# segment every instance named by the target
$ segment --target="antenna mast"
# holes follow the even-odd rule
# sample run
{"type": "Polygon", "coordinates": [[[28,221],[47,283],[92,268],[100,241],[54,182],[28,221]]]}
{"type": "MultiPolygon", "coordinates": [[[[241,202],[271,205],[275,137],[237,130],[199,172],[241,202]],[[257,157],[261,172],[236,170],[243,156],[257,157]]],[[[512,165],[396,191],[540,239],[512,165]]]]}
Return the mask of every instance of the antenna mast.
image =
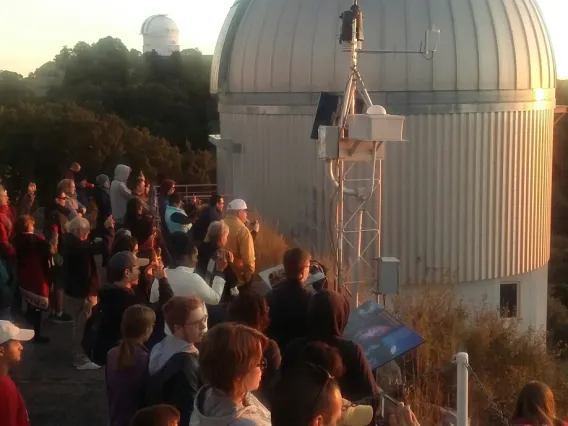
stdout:
{"type": "MultiPolygon", "coordinates": [[[[359,53],[394,53],[386,50],[363,50],[363,16],[358,0],[353,0],[352,6],[340,16],[342,22],[339,40],[340,44],[350,44],[344,51],[350,53],[350,72],[343,95],[340,109],[331,126],[320,126],[318,131],[319,147],[318,157],[327,161],[331,179],[335,186],[335,236],[332,249],[335,253],[336,290],[345,290],[352,296],[352,306],[358,306],[359,285],[371,283],[376,294],[388,292],[382,290],[374,260],[381,261],[382,162],[384,155],[384,141],[403,141],[402,130],[405,117],[386,114],[386,110],[380,106],[374,106],[359,70],[359,53]],[[365,178],[349,178],[349,172],[357,165],[359,177],[365,164],[372,172],[365,178]],[[365,103],[365,111],[357,111],[357,92],[365,103]],[[355,189],[347,188],[346,184],[364,185],[355,189]]],[[[430,49],[429,44],[433,41],[437,44],[439,30],[433,29],[426,33],[426,45],[418,51],[405,51],[401,53],[419,53],[424,56],[433,55],[437,48],[430,49]]],[[[395,266],[398,275],[398,260],[390,258],[391,266],[395,266]]]]}

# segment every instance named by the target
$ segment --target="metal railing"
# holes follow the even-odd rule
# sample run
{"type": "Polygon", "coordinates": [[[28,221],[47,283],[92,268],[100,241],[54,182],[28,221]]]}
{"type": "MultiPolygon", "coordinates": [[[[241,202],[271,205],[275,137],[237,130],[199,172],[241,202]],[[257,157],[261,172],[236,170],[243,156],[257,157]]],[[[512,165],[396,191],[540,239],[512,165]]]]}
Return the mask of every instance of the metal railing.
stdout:
{"type": "Polygon", "coordinates": [[[195,196],[198,200],[202,202],[206,202],[213,194],[217,192],[217,184],[176,184],[176,191],[181,193],[186,201],[191,199],[195,196]]]}
{"type": "MultiPolygon", "coordinates": [[[[217,184],[176,184],[175,188],[177,192],[181,193],[185,202],[190,202],[195,196],[199,203],[207,202],[212,195],[217,192],[217,184]]],[[[154,221],[155,225],[159,228],[160,227],[161,219],[158,211],[154,217],[154,221]]],[[[155,186],[156,193],[160,192],[159,191],[159,186],[155,186]]]]}
{"type": "MultiPolygon", "coordinates": [[[[456,406],[455,417],[456,421],[455,426],[469,426],[470,422],[468,409],[469,395],[469,378],[471,377],[474,383],[486,399],[489,405],[490,410],[498,417],[499,421],[502,426],[509,426],[509,421],[503,410],[495,400],[474,371],[469,363],[469,355],[463,351],[453,356],[452,365],[446,363],[442,368],[428,371],[411,381],[428,378],[451,368],[455,368],[457,373],[456,388],[456,406]]],[[[387,405],[393,408],[400,404],[400,403],[385,393],[379,394],[379,405],[375,424],[384,424],[387,419],[385,409],[387,405]]]]}

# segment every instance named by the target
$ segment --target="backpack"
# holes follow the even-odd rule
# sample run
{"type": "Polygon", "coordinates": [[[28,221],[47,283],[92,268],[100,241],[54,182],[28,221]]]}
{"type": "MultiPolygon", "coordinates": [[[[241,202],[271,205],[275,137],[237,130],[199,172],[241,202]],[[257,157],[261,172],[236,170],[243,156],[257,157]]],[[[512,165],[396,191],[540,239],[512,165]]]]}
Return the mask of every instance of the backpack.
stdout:
{"type": "Polygon", "coordinates": [[[7,264],[4,260],[0,258],[0,309],[8,308],[11,306],[16,290],[17,284],[13,273],[9,264],[7,264]]]}
{"type": "Polygon", "coordinates": [[[103,314],[102,313],[102,308],[100,307],[100,303],[97,303],[92,310],[91,316],[86,321],[81,342],[81,345],[85,353],[90,360],[94,362],[94,357],[97,340],[101,326],[103,314]]]}

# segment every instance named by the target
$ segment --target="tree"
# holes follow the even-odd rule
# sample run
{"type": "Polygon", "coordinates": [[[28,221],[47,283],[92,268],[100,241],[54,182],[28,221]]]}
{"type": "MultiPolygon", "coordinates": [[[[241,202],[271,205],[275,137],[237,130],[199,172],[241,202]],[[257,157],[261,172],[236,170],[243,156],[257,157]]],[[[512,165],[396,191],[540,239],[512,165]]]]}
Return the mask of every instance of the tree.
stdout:
{"type": "Polygon", "coordinates": [[[73,49],[64,48],[55,58],[53,62],[63,75],[62,80],[48,91],[48,97],[52,102],[68,101],[102,114],[117,114],[132,126],[146,127],[154,134],[165,138],[180,150],[209,148],[208,135],[212,124],[217,122],[216,105],[209,93],[209,78],[211,62],[197,50],[190,49],[175,53],[168,57],[159,56],[154,52],[143,55],[135,50],[128,50],[120,40],[108,37],[92,45],[83,42],[77,43],[73,49]]]}
{"type": "Polygon", "coordinates": [[[27,85],[22,75],[14,72],[0,70],[0,105],[13,105],[23,101],[31,101],[34,97],[34,93],[27,85]]]}
{"type": "Polygon", "coordinates": [[[93,177],[105,171],[111,178],[115,165],[121,163],[127,164],[136,170],[143,170],[146,176],[153,180],[169,177],[180,180],[182,174],[182,156],[177,148],[170,146],[165,139],[151,135],[147,129],[139,129],[130,127],[116,115],[104,115],[99,117],[93,112],[72,104],[43,103],[39,104],[21,104],[0,109],[0,175],[4,176],[9,189],[21,189],[31,180],[37,181],[42,196],[48,198],[53,195],[52,190],[72,161],[78,161],[86,173],[93,177]]]}

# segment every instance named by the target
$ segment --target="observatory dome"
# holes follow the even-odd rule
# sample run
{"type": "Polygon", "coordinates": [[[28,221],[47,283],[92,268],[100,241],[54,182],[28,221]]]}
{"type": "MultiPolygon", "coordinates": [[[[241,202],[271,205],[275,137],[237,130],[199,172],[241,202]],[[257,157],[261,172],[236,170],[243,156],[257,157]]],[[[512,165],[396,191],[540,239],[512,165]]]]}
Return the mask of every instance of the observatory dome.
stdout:
{"type": "MultiPolygon", "coordinates": [[[[552,156],[556,71],[552,45],[536,0],[358,0],[364,17],[364,50],[418,51],[432,26],[441,30],[437,53],[430,59],[418,54],[361,54],[358,67],[374,104],[385,106],[388,113],[405,115],[404,142],[385,142],[380,198],[361,227],[371,230],[380,221],[380,255],[399,258],[401,283],[410,284],[450,282],[464,300],[493,305],[512,304],[527,327],[539,329],[546,324],[547,266],[550,254],[550,231],[552,156]]],[[[350,56],[338,42],[341,12],[349,9],[353,0],[237,0],[228,13],[216,46],[211,75],[211,91],[218,94],[221,134],[210,139],[217,147],[219,193],[245,199],[267,219],[279,223],[279,229],[318,253],[330,253],[329,234],[333,224],[332,206],[338,190],[329,177],[330,163],[318,159],[318,142],[310,138],[321,92],[343,93],[350,70],[350,56]]],[[[350,168],[354,174],[350,189],[359,189],[357,179],[369,177],[368,165],[361,161],[350,168]]]]}
{"type": "Polygon", "coordinates": [[[162,56],[169,56],[174,52],[180,50],[179,39],[179,30],[175,22],[166,15],[162,14],[158,15],[154,15],[146,19],[142,25],[141,30],[141,34],[143,37],[143,53],[154,51],[162,56]]]}
{"type": "MultiPolygon", "coordinates": [[[[359,0],[364,16],[364,49],[417,50],[424,39],[425,31],[435,26],[441,30],[438,52],[430,62],[418,55],[366,55],[361,59],[360,70],[370,91],[485,91],[554,88],[556,79],[555,62],[547,31],[535,0],[459,0],[455,1],[397,0],[359,0]]],[[[348,55],[338,43],[339,15],[353,3],[349,0],[240,0],[235,3],[226,20],[217,44],[212,85],[213,92],[269,92],[273,93],[325,91],[343,91],[349,70],[347,65],[348,55]]]]}

